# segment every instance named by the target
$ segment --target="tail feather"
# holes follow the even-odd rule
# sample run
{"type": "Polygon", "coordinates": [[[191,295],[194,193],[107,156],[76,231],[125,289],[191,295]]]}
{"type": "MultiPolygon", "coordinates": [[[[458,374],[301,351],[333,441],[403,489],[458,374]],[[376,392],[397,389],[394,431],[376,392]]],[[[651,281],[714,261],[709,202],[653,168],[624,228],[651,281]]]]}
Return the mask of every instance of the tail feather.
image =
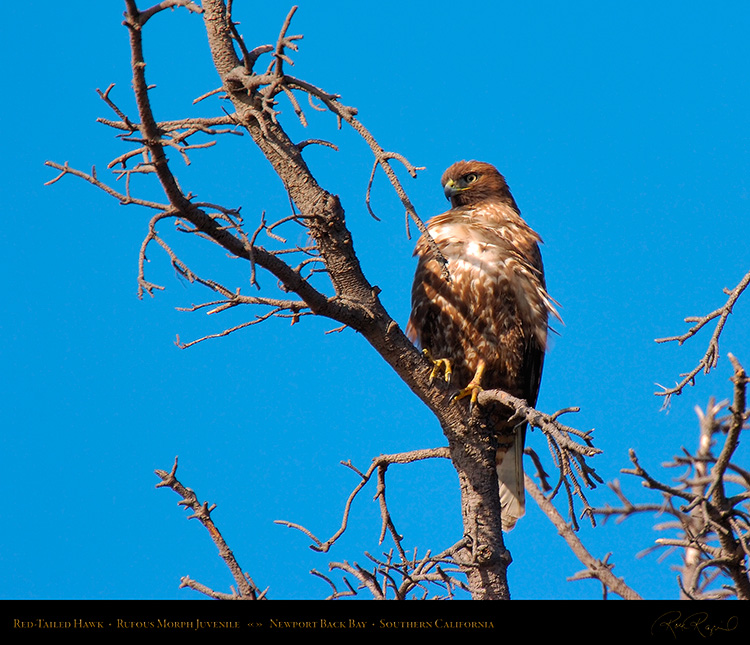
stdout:
{"type": "Polygon", "coordinates": [[[513,437],[508,437],[509,441],[507,446],[500,446],[496,454],[496,465],[499,484],[499,489],[502,511],[502,522],[504,531],[510,531],[515,525],[518,519],[525,514],[525,494],[523,464],[523,456],[524,442],[522,436],[522,430],[517,429],[513,437]]]}

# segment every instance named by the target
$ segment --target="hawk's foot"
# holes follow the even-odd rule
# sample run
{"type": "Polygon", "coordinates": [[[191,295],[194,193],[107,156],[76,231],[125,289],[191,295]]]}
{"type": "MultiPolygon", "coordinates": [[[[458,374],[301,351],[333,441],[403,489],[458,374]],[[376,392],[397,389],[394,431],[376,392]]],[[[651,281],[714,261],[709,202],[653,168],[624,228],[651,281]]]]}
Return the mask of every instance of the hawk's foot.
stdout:
{"type": "Polygon", "coordinates": [[[474,376],[469,384],[464,388],[458,391],[451,399],[452,402],[462,399],[470,395],[470,411],[472,411],[476,404],[479,393],[483,390],[481,383],[482,377],[485,370],[485,366],[484,362],[480,362],[474,376]]]}
{"type": "Polygon", "coordinates": [[[442,370],[445,383],[450,383],[452,376],[452,367],[449,359],[434,359],[429,349],[424,349],[423,353],[426,357],[433,365],[429,378],[430,385],[442,370]]]}

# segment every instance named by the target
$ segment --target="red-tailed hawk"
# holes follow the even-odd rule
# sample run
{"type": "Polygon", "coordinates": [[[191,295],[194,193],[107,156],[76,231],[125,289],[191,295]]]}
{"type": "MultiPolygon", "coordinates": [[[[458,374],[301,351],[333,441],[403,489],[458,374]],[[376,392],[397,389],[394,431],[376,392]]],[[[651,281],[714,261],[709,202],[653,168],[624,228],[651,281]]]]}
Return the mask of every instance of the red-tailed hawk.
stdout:
{"type": "MultiPolygon", "coordinates": [[[[473,404],[480,389],[502,389],[534,406],[537,400],[547,339],[549,314],[559,317],[546,290],[538,236],[523,220],[504,178],[491,164],[475,161],[460,161],[449,167],[442,176],[442,186],[453,208],[427,222],[428,231],[447,261],[451,280],[447,282],[424,236],[417,243],[415,251],[418,261],[412,292],[412,310],[407,330],[410,337],[434,362],[437,369],[444,369],[445,380],[460,389],[456,398],[470,396],[473,404]]],[[[524,513],[525,502],[522,460],[526,426],[513,427],[506,418],[497,421],[498,441],[497,465],[504,530],[510,530],[524,513]]]]}

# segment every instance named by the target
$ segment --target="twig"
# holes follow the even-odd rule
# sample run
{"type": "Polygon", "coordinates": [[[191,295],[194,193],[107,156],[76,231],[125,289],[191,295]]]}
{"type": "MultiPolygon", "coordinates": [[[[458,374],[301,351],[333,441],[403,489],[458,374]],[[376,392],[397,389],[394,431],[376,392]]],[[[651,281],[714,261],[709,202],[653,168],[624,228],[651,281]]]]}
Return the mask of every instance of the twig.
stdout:
{"type": "MultiPolygon", "coordinates": [[[[194,491],[182,485],[176,478],[176,472],[178,464],[177,456],[171,471],[155,470],[155,474],[162,480],[156,487],[167,487],[175,491],[183,499],[177,504],[190,508],[194,513],[187,519],[198,519],[208,531],[219,551],[220,555],[229,569],[237,585],[238,594],[231,596],[237,598],[255,600],[258,595],[258,590],[248,575],[244,573],[210,516],[211,512],[215,509],[215,504],[209,507],[207,502],[200,503],[194,491]]],[[[189,578],[183,578],[183,586],[189,586],[197,588],[189,578]]],[[[199,590],[206,594],[206,588],[201,586],[199,590]]],[[[217,597],[216,595],[208,594],[217,597]]]]}
{"type": "Polygon", "coordinates": [[[191,12],[198,13],[202,13],[203,9],[199,6],[190,0],[163,0],[163,1],[138,14],[138,22],[141,27],[155,14],[166,9],[177,7],[185,7],[191,12]]]}
{"type": "MultiPolygon", "coordinates": [[[[369,468],[365,473],[360,472],[350,461],[341,463],[359,475],[361,480],[349,496],[346,502],[340,527],[332,536],[325,541],[319,539],[306,529],[297,524],[283,520],[277,520],[276,523],[300,530],[313,540],[314,544],[309,548],[321,552],[327,552],[331,547],[346,531],[351,507],[356,497],[369,481],[375,472],[381,470],[385,471],[390,464],[404,464],[431,458],[450,458],[449,448],[436,448],[380,456],[374,459],[369,468]]],[[[390,516],[383,515],[384,523],[390,523],[390,516]]],[[[380,501],[385,501],[383,496],[380,501]]],[[[381,495],[380,489],[377,495],[381,495]]]]}
{"type": "Polygon", "coordinates": [[[526,402],[501,390],[488,390],[480,392],[477,401],[481,407],[497,402],[515,411],[510,420],[519,424],[528,422],[529,426],[539,428],[546,436],[549,448],[560,474],[557,486],[552,490],[551,497],[555,496],[561,487],[565,488],[571,519],[576,529],[578,528],[574,506],[574,496],[579,498],[583,504],[583,513],[594,523],[592,509],[578,480],[580,476],[586,487],[591,488],[603,481],[587,463],[586,458],[598,455],[602,451],[592,445],[592,431],[584,432],[562,424],[557,419],[563,414],[578,410],[578,408],[566,408],[551,415],[543,413],[527,405],[526,402]],[[572,436],[580,437],[584,441],[585,445],[572,440],[572,436]]]}
{"type": "Polygon", "coordinates": [[[655,546],[644,551],[642,555],[657,549],[663,550],[662,559],[676,549],[684,551],[677,582],[684,598],[703,599],[732,596],[742,599],[750,599],[750,578],[747,564],[750,557],[750,513],[746,510],[750,495],[750,474],[731,463],[742,430],[747,428],[748,415],[746,393],[748,378],[744,368],[733,355],[728,355],[733,367],[734,395],[729,416],[719,416],[727,403],[710,401],[705,411],[697,410],[700,421],[700,438],[698,448],[693,454],[685,450],[665,466],[687,468],[673,486],[660,481],[643,468],[632,449],[629,454],[634,468],[621,471],[638,477],[646,488],[658,491],[662,497],[662,503],[633,503],[626,496],[617,481],[609,485],[622,502],[622,506],[594,509],[594,513],[606,517],[616,517],[618,522],[635,514],[647,512],[672,518],[653,527],[660,531],[676,531],[674,536],[657,538],[655,546]],[[724,436],[723,445],[717,457],[712,450],[715,439],[724,436]],[[728,579],[731,584],[725,584],[720,591],[710,587],[720,578],[728,579]],[[740,492],[731,496],[726,492],[729,483],[742,487],[740,492]]]}
{"type": "Polygon", "coordinates": [[[577,574],[574,579],[580,579],[584,577],[592,577],[598,579],[604,585],[618,595],[627,600],[637,600],[642,599],[639,594],[612,573],[613,564],[608,563],[608,555],[603,561],[593,557],[584,546],[572,528],[568,525],[548,498],[543,494],[530,477],[526,474],[525,479],[526,489],[555,526],[559,533],[568,544],[578,558],[586,567],[586,574],[577,574]]]}
{"type": "Polygon", "coordinates": [[[711,321],[718,318],[717,322],[705,353],[697,365],[689,372],[682,374],[682,380],[670,389],[662,385],[662,390],[655,392],[655,395],[665,397],[664,407],[668,406],[672,395],[680,395],[688,384],[693,385],[697,374],[702,370],[706,374],[716,367],[719,357],[719,339],[729,316],[732,312],[734,305],[750,283],[750,273],[748,271],[733,290],[725,292],[729,297],[725,304],[707,315],[700,317],[685,317],[685,323],[695,323],[688,331],[681,335],[655,339],[657,343],[677,342],[679,346],[694,336],[711,321]]]}

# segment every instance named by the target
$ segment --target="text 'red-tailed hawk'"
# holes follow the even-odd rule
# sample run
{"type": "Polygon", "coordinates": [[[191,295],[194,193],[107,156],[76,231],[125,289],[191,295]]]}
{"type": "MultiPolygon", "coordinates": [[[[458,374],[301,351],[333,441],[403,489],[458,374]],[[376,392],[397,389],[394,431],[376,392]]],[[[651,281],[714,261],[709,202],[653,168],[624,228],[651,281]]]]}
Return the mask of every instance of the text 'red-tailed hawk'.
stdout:
{"type": "MultiPolygon", "coordinates": [[[[442,177],[442,186],[453,208],[427,222],[428,231],[447,261],[451,280],[446,282],[439,263],[423,235],[414,249],[418,260],[412,291],[412,311],[406,333],[434,362],[437,370],[445,370],[445,379],[459,388],[458,398],[471,395],[473,404],[480,389],[502,389],[534,406],[537,400],[547,339],[549,314],[559,317],[547,292],[539,246],[540,238],[523,220],[503,176],[491,164],[475,161],[460,161],[449,167],[442,177]]],[[[502,508],[503,529],[510,530],[524,513],[525,502],[522,460],[526,427],[509,424],[506,417],[497,423],[499,449],[496,458],[502,508]]]]}

